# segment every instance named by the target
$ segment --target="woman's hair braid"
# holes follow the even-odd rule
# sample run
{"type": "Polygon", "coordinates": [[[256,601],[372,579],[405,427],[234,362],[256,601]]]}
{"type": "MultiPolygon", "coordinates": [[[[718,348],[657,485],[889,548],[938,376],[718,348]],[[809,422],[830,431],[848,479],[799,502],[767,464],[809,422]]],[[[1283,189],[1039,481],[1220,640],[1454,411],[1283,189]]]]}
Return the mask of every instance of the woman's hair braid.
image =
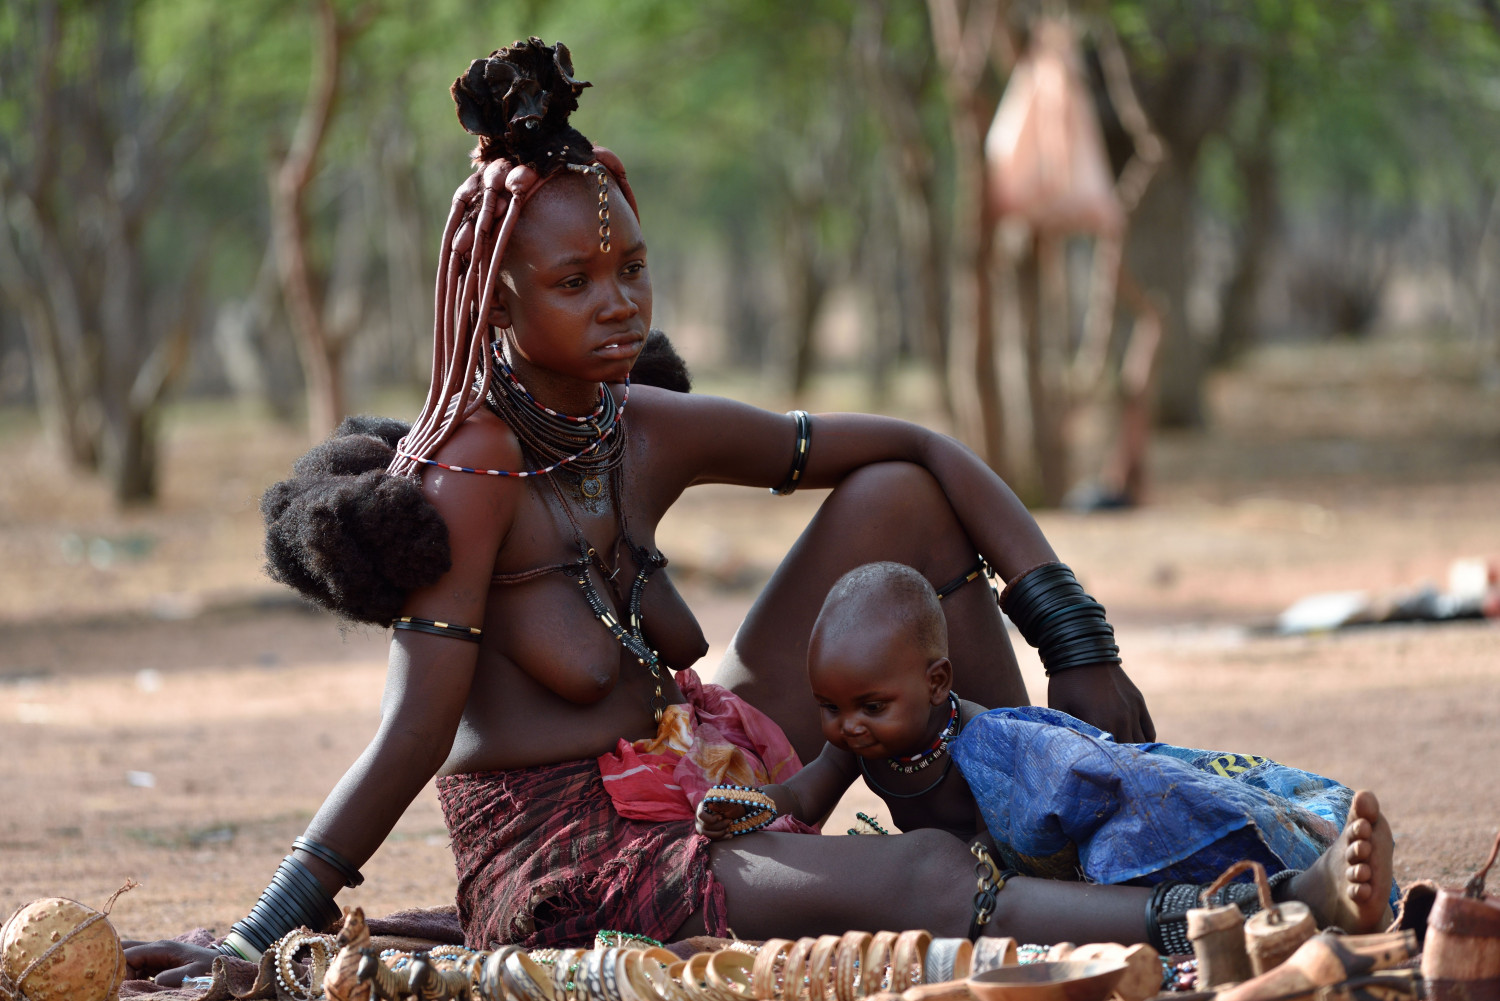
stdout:
{"type": "Polygon", "coordinates": [[[427,398],[388,470],[394,474],[410,476],[420,472],[419,460],[435,453],[462,423],[482,407],[494,372],[488,318],[499,268],[522,207],[538,188],[568,164],[600,164],[610,172],[634,212],[636,203],[619,159],[607,150],[594,146],[567,122],[581,91],[590,84],[575,79],[570,52],[561,42],[549,47],[534,37],[474,61],[450,88],[462,126],[480,139],[472,155],[476,171],[456,190],[440,246],[434,302],[434,355],[427,398]]]}

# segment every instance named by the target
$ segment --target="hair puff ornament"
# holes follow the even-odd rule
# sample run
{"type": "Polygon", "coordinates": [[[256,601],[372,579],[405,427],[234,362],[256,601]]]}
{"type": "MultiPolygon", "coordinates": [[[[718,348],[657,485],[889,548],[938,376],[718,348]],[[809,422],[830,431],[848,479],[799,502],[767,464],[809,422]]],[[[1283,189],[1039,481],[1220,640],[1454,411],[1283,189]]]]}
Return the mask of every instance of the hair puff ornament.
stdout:
{"type": "Polygon", "coordinates": [[[538,165],[558,158],[562,144],[585,153],[591,146],[567,121],[578,106],[578,95],[592,84],[575,79],[571,54],[561,41],[549,48],[536,36],[492,52],[488,57],[472,61],[466,73],[456,79],[450,89],[461,125],[480,140],[473,156],[480,163],[503,158],[515,163],[538,165]]]}

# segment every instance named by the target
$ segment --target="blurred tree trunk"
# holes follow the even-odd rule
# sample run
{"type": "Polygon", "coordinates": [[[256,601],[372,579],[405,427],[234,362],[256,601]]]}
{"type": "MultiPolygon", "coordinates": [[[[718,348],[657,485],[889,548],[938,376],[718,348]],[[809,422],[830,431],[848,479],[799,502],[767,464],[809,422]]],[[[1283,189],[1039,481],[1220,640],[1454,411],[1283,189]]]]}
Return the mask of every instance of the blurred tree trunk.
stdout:
{"type": "Polygon", "coordinates": [[[1473,282],[1475,302],[1476,334],[1482,345],[1487,345],[1482,362],[1486,383],[1500,388],[1500,190],[1496,190],[1490,200],[1483,229],[1478,243],[1473,266],[1473,282]]]}
{"type": "Polygon", "coordinates": [[[236,397],[261,407],[278,420],[289,421],[293,408],[293,391],[282,385],[283,380],[276,378],[269,334],[276,317],[280,294],[274,250],[268,242],[254,283],[248,294],[242,299],[231,298],[220,303],[213,320],[212,335],[224,369],[226,379],[236,397]]]}
{"type": "Polygon", "coordinates": [[[783,343],[786,384],[793,395],[798,396],[806,391],[816,360],[816,321],[829,285],[825,265],[820,258],[816,225],[818,207],[816,202],[794,199],[783,214],[779,256],[784,294],[783,315],[783,343]]]}
{"type": "Polygon", "coordinates": [[[15,306],[26,329],[43,420],[77,466],[103,469],[120,504],[150,501],[157,490],[157,416],[165,395],[182,370],[194,332],[208,253],[198,247],[191,274],[182,289],[155,288],[146,275],[145,225],[175,169],[191,155],[202,134],[185,126],[188,108],[185,84],[160,99],[147,94],[135,51],[137,10],[127,0],[116,0],[86,8],[62,8],[48,1],[34,5],[37,45],[6,53],[8,63],[32,68],[28,148],[5,142],[0,148],[0,289],[15,306]],[[65,71],[57,60],[64,38],[75,38],[85,47],[65,71]]]}
{"type": "Polygon", "coordinates": [[[826,252],[824,225],[848,182],[856,174],[850,148],[852,119],[856,113],[856,95],[836,91],[829,107],[805,123],[798,141],[786,144],[781,160],[784,192],[778,223],[784,295],[778,363],[785,375],[784,382],[793,396],[800,396],[808,387],[816,362],[816,324],[827,293],[848,268],[837,261],[843,256],[826,252]]]}
{"type": "Polygon", "coordinates": [[[727,256],[726,311],[725,328],[728,334],[727,357],[731,365],[759,370],[767,368],[770,354],[768,332],[770,326],[761,289],[762,281],[759,269],[763,266],[763,256],[756,245],[753,223],[746,211],[736,208],[731,211],[725,227],[727,256]]]}
{"type": "Polygon", "coordinates": [[[996,37],[1003,33],[1004,0],[927,0],[933,39],[943,77],[954,159],[954,207],[948,261],[952,281],[948,344],[949,381],[958,432],[1001,477],[1009,475],[997,368],[992,277],[994,217],[982,144],[999,99],[985,86],[996,37]]]}
{"type": "Polygon", "coordinates": [[[938,253],[944,242],[940,230],[942,213],[936,207],[936,156],[922,124],[922,102],[933,66],[928,52],[916,65],[900,61],[901,49],[886,42],[884,29],[890,13],[888,0],[864,0],[855,20],[854,41],[862,83],[874,115],[885,137],[879,148],[887,166],[889,200],[894,209],[894,225],[870,238],[884,241],[895,250],[900,288],[899,339],[920,346],[922,354],[939,378],[943,405],[952,417],[952,394],[949,387],[946,313],[947,295],[938,253]]]}
{"type": "Polygon", "coordinates": [[[352,304],[345,296],[322,295],[312,260],[306,207],[307,191],[317,172],[319,157],[341,91],[340,70],[345,47],[365,28],[374,9],[367,6],[343,22],[333,0],[319,0],[312,73],[309,91],[288,152],[272,172],[270,188],[272,237],[287,313],[296,341],[305,376],[309,431],[314,440],[323,437],[335,427],[345,414],[344,360],[348,344],[361,318],[357,297],[352,304]]]}
{"type": "Polygon", "coordinates": [[[385,117],[385,124],[381,129],[375,158],[379,173],[379,215],[384,227],[384,245],[391,328],[389,357],[394,368],[391,374],[403,382],[419,382],[427,375],[426,367],[432,355],[433,295],[422,234],[422,213],[417,178],[417,143],[403,109],[393,101],[385,117]]]}
{"type": "Polygon", "coordinates": [[[1277,101],[1274,95],[1275,82],[1267,81],[1267,92],[1251,141],[1234,145],[1234,159],[1244,195],[1242,232],[1236,266],[1222,297],[1220,333],[1214,350],[1213,362],[1221,364],[1233,361],[1255,344],[1260,334],[1259,299],[1268,263],[1273,253],[1280,224],[1280,186],[1272,140],[1277,121],[1277,101]]]}
{"type": "Polygon", "coordinates": [[[1162,309],[1163,340],[1157,419],[1166,426],[1195,427],[1204,423],[1202,389],[1211,353],[1209,345],[1188,326],[1186,305],[1196,238],[1196,164],[1203,141],[1226,122],[1239,91],[1243,60],[1227,52],[1206,49],[1173,58],[1151,74],[1133,65],[1135,87],[1143,109],[1163,141],[1168,153],[1141,201],[1127,239],[1124,264],[1162,309]]]}

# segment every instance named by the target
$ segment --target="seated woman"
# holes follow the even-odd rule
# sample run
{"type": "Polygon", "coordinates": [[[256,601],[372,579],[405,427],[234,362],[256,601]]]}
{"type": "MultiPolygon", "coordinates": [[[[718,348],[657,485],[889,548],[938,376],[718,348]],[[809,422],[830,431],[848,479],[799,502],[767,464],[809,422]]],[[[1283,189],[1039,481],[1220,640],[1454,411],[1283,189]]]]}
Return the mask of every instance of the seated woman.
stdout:
{"type": "MultiPolygon", "coordinates": [[[[629,374],[650,329],[652,285],[633,196],[618,160],[567,125],[581,89],[566,48],[529,40],[476,61],[452,87],[462,125],[479,137],[473,174],[460,186],[441,242],[433,384],[410,430],[382,421],[319,446],[265,497],[269,555],[279,577],[354,619],[394,625],[380,728],[331,793],[250,914],[218,949],[250,959],[297,924],[325,925],[339,914],[332,897],[377,849],[409,803],[435,774],[459,863],[459,911],[470,946],[581,944],[606,927],[664,939],[732,928],[747,938],[886,928],[960,935],[975,928],[973,861],[964,842],[939,830],[885,838],[823,838],[772,830],[714,845],[693,832],[693,806],[670,778],[767,783],[794,770],[822,744],[804,673],[808,637],[825,592],[845,570],[876,559],[908,563],[944,589],[955,685],[986,706],[1028,701],[989,589],[964,584],[984,562],[1007,581],[1057,558],[1028,512],[980,459],[951,439],[905,422],[867,415],[775,415],[723,399],[630,385],[629,374]],[[704,483],[833,490],[755,604],[717,673],[729,690],[701,684],[689,670],[707,651],[703,634],[669,580],[654,538],[662,516],[688,486],[704,483]],[[600,765],[630,752],[654,760],[659,793],[612,797],[600,765]]],[[[1098,608],[1070,578],[1054,597],[1089,627],[1030,635],[1053,660],[1049,704],[1131,740],[1152,739],[1150,719],[1098,608]]],[[[1151,890],[1016,879],[1006,883],[983,929],[1036,941],[1138,941],[1146,937],[1151,890]]],[[[1314,884],[1329,899],[1343,894],[1343,853],[1374,841],[1389,875],[1389,842],[1378,814],[1360,814],[1314,884]]],[[[129,962],[168,983],[206,967],[214,952],[160,943],[130,949],[129,962]]]]}

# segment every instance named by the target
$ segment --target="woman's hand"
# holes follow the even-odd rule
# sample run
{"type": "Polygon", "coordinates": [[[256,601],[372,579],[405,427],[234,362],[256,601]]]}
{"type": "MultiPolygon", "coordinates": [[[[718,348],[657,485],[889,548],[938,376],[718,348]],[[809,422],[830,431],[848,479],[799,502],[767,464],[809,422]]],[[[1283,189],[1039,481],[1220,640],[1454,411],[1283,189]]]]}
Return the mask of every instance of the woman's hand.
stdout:
{"type": "Polygon", "coordinates": [[[697,833],[715,841],[724,840],[731,837],[730,825],[746,816],[747,808],[741,804],[724,802],[713,802],[703,801],[697,811],[695,825],[697,833]]]}
{"type": "Polygon", "coordinates": [[[179,987],[185,977],[208,976],[211,972],[213,961],[220,953],[213,949],[175,941],[157,941],[153,942],[125,941],[123,945],[130,979],[150,978],[162,986],[179,987]]]}
{"type": "Polygon", "coordinates": [[[1114,665],[1101,665],[1096,667],[1080,667],[1058,672],[1050,677],[1048,684],[1048,705],[1111,733],[1121,743],[1155,742],[1156,732],[1143,696],[1121,667],[1114,665]]]}

